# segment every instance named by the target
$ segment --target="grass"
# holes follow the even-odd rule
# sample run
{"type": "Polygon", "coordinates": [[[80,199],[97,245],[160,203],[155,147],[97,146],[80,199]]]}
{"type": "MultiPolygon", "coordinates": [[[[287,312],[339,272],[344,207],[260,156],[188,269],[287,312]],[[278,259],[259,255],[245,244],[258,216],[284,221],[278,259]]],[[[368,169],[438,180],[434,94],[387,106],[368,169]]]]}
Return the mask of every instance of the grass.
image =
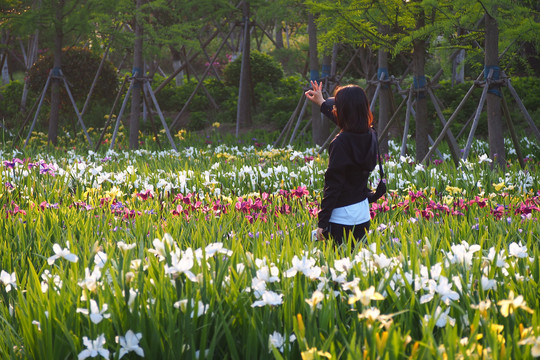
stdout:
{"type": "Polygon", "coordinates": [[[139,358],[135,350],[149,358],[313,359],[318,358],[533,358],[540,334],[538,284],[540,277],[538,212],[540,208],[538,146],[523,138],[523,146],[530,159],[523,171],[512,157],[505,172],[495,171],[478,157],[486,152],[486,143],[476,143],[470,159],[457,168],[448,160],[424,167],[396,154],[395,144],[385,164],[390,192],[372,207],[372,226],[366,242],[335,247],[331,242],[311,242],[327,158],[313,149],[297,146],[279,150],[267,145],[223,145],[211,138],[212,144],[194,144],[186,133],[179,153],[148,148],[137,151],[83,152],[63,147],[47,152],[39,150],[39,134],[27,151],[2,149],[0,240],[0,332],[0,358],[83,358],[88,344],[112,358],[139,358]],[[128,329],[141,336],[130,347],[122,346],[119,337],[128,337],[128,329]],[[54,243],[67,250],[50,265],[54,243]],[[89,343],[103,336],[105,343],[89,343]],[[92,318],[83,312],[97,311],[92,318]]]}

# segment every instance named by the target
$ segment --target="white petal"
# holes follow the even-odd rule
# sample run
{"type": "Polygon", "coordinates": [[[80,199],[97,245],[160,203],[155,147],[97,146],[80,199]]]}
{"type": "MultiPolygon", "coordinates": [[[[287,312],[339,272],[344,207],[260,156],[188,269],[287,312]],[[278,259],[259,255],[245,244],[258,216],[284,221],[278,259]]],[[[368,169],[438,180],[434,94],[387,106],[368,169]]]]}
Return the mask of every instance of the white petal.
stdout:
{"type": "Polygon", "coordinates": [[[420,299],[420,304],[423,304],[428,302],[432,300],[434,296],[434,294],[425,294],[427,295],[423,295],[420,299]]]}
{"type": "Polygon", "coordinates": [[[65,254],[64,258],[69,261],[72,262],[76,262],[78,261],[78,257],[75,255],[71,253],[70,253],[66,255],[65,254]]]}
{"type": "Polygon", "coordinates": [[[84,350],[80,352],[82,353],[79,353],[78,358],[79,360],[83,360],[91,356],[91,351],[87,349],[84,350]]]}
{"type": "Polygon", "coordinates": [[[99,314],[90,314],[90,320],[95,324],[97,324],[101,322],[103,318],[103,316],[102,315],[98,313],[99,314]]]}

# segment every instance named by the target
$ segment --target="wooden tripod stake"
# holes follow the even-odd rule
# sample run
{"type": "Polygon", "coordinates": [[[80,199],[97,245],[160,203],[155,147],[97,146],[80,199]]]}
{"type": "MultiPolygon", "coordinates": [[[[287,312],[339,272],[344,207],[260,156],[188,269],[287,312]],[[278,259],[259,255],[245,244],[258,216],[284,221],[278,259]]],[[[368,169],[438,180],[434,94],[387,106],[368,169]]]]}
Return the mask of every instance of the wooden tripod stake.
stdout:
{"type": "MultiPolygon", "coordinates": [[[[152,89],[149,82],[149,79],[145,77],[137,79],[132,77],[130,80],[130,85],[128,89],[126,94],[116,121],[115,127],[109,148],[111,150],[113,149],[116,138],[121,120],[124,112],[131,92],[134,86],[135,81],[143,81],[143,90],[146,90],[148,94],[149,94],[156,111],[158,114],[169,141],[172,147],[176,151],[178,151],[168,127],[165,120],[162,112],[152,89]]],[[[104,133],[105,132],[107,125],[104,129],[104,133]]],[[[145,100],[148,102],[148,99],[145,100]]]]}
{"type": "Polygon", "coordinates": [[[26,140],[23,146],[24,149],[28,143],[35,125],[42,106],[45,95],[50,84],[50,80],[53,78],[61,79],[63,82],[69,98],[77,116],[79,122],[82,128],[86,138],[90,146],[92,147],[92,142],[89,136],[85,125],[83,121],[73,97],[70,89],[66,79],[62,71],[60,69],[58,75],[53,75],[53,71],[50,70],[44,87],[42,91],[38,106],[26,140]]]}
{"type": "MultiPolygon", "coordinates": [[[[478,84],[483,73],[481,73],[464,97],[452,115],[448,120],[445,126],[424,158],[420,163],[425,163],[437,148],[449,127],[457,117],[457,115],[461,110],[467,100],[472,94],[475,87],[479,86],[478,84]]],[[[469,135],[466,147],[463,156],[464,161],[468,157],[472,144],[473,136],[479,121],[480,116],[491,79],[493,70],[490,70],[487,79],[483,85],[484,87],[480,101],[475,113],[474,120],[469,135]]],[[[528,121],[532,131],[540,143],[540,133],[515,90],[511,84],[510,79],[506,78],[502,84],[507,86],[511,94],[514,98],[525,118],[528,121]]],[[[519,160],[522,167],[524,166],[524,162],[520,153],[519,144],[508,113],[507,115],[507,104],[505,109],[505,101],[503,97],[503,111],[505,115],[516,151],[519,160]]],[[[502,73],[504,77],[506,75],[502,73]]]]}

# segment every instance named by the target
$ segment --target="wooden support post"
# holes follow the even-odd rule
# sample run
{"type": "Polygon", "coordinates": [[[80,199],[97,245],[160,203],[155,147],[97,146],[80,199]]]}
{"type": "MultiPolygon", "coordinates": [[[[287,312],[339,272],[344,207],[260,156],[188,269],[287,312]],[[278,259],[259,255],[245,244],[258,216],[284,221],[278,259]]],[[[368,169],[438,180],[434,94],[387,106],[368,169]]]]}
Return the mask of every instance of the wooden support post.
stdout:
{"type": "Polygon", "coordinates": [[[378,141],[380,142],[386,135],[388,131],[388,130],[398,118],[398,114],[401,109],[406,102],[408,102],[408,93],[402,100],[402,101],[388,122],[385,127],[378,135],[378,141]]]}
{"type": "Polygon", "coordinates": [[[148,112],[148,117],[149,117],[152,130],[156,139],[156,143],[161,151],[162,147],[159,140],[159,134],[155,126],[154,120],[151,109],[150,103],[148,99],[147,93],[148,92],[143,89],[142,95],[143,97],[143,101],[148,112]]]}
{"type": "Polygon", "coordinates": [[[456,137],[456,139],[459,139],[463,134],[466,130],[468,126],[471,122],[473,119],[475,115],[475,113],[472,113],[471,115],[462,128],[456,137]]]}
{"type": "Polygon", "coordinates": [[[328,146],[330,142],[337,134],[340,130],[340,128],[336,126],[334,130],[323,144],[319,150],[317,154],[321,154],[324,149],[328,146]]]}
{"type": "Polygon", "coordinates": [[[503,94],[502,99],[502,103],[503,113],[507,123],[508,128],[510,132],[513,143],[521,168],[523,169],[525,168],[525,164],[523,156],[517,135],[515,131],[506,99],[503,94]]]}
{"type": "MultiPolygon", "coordinates": [[[[171,81],[182,71],[186,68],[186,64],[184,64],[178,68],[166,79],[154,90],[154,94],[158,93],[171,81]]],[[[210,37],[202,46],[203,48],[207,46],[218,34],[220,30],[216,30],[210,37]]],[[[200,53],[201,52],[197,52],[188,58],[189,61],[193,61],[200,53]]],[[[234,27],[233,26],[231,30],[227,36],[231,36],[230,35],[234,29],[234,27]]]]}
{"type": "Polygon", "coordinates": [[[95,151],[97,152],[109,125],[112,120],[113,113],[117,103],[120,97],[124,90],[124,89],[129,77],[126,75],[121,86],[121,88],[117,94],[114,101],[111,109],[108,115],[108,117],[101,134],[99,139],[96,145],[95,151]]]}
{"type": "Polygon", "coordinates": [[[98,79],[100,75],[107,57],[110,49],[111,42],[110,40],[107,46],[103,56],[101,60],[97,70],[90,88],[86,98],[85,102],[81,111],[81,116],[83,116],[86,112],[88,106],[95,87],[98,79]]]}
{"type": "MultiPolygon", "coordinates": [[[[430,149],[424,158],[420,163],[425,163],[433,153],[444,137],[446,133],[450,126],[457,117],[457,115],[464,105],[467,99],[471,96],[473,91],[477,84],[473,84],[460,103],[454,112],[448,120],[441,133],[434,142],[430,149]]],[[[477,81],[481,78],[483,72],[478,76],[477,81]]]]}
{"type": "MultiPolygon", "coordinates": [[[[213,108],[217,110],[219,109],[219,106],[204,84],[201,85],[201,86],[206,96],[210,102],[213,108]]],[[[193,75],[198,82],[200,81],[199,77],[197,76],[195,71],[193,67],[190,62],[186,61],[188,60],[186,58],[185,60],[188,65],[188,67],[192,69],[193,75]]]]}
{"type": "Polygon", "coordinates": [[[38,107],[37,109],[33,120],[27,137],[25,142],[23,146],[23,150],[26,146],[31,136],[34,127],[36,122],[43,102],[45,95],[50,83],[50,81],[52,74],[52,70],[50,70],[44,87],[41,94],[38,107]]]}
{"type": "Polygon", "coordinates": [[[306,98],[303,105],[299,115],[298,118],[297,122],[290,139],[289,141],[289,145],[291,145],[296,135],[296,133],[303,118],[307,107],[308,99],[306,98]]]}
{"type": "MultiPolygon", "coordinates": [[[[28,52],[25,56],[25,71],[27,71],[31,68],[37,57],[38,47],[39,30],[36,30],[34,34],[30,37],[28,52]]],[[[24,81],[23,91],[22,93],[20,107],[21,112],[26,113],[26,105],[28,94],[29,89],[28,84],[28,80],[27,76],[24,81]]],[[[20,42],[21,48],[24,54],[24,47],[21,40],[20,42]]],[[[33,111],[33,107],[30,112],[31,114],[33,111]]],[[[20,136],[18,133],[18,139],[20,136]]]]}
{"type": "MultiPolygon", "coordinates": [[[[442,153],[438,150],[437,149],[437,153],[439,157],[441,160],[445,158],[444,157],[442,153]]],[[[428,140],[431,145],[434,143],[434,142],[431,136],[429,134],[428,136],[428,140]]]]}
{"type": "Polygon", "coordinates": [[[156,98],[148,81],[145,84],[152,100],[155,108],[159,116],[167,136],[172,147],[175,151],[178,151],[165,120],[165,119],[156,98]]]}
{"type": "MultiPolygon", "coordinates": [[[[175,128],[176,124],[185,111],[186,111],[187,107],[195,95],[202,84],[202,83],[206,77],[209,71],[210,67],[207,67],[200,80],[196,87],[186,102],[181,110],[176,116],[172,123],[171,124],[170,128],[175,128]]],[[[212,63],[217,58],[227,39],[231,34],[234,29],[234,26],[228,34],[226,39],[222,42],[212,60],[212,63]]],[[[158,88],[154,93],[157,93],[158,88]]],[[[179,68],[179,69],[184,67],[183,66],[179,68]]]]}
{"type": "MultiPolygon", "coordinates": [[[[207,49],[201,46],[202,51],[206,58],[209,63],[209,66],[211,66],[214,74],[220,83],[222,82],[221,78],[218,72],[215,68],[213,64],[214,63],[210,63],[211,59],[206,50],[207,49]]],[[[186,61],[188,60],[186,59],[185,59],[186,61]]],[[[206,89],[205,91],[207,91],[206,89]]]]}
{"type": "Polygon", "coordinates": [[[113,150],[114,144],[117,134],[121,120],[123,114],[133,87],[134,85],[134,80],[130,78],[130,85],[126,94],[119,113],[117,118],[115,127],[109,148],[109,150],[113,150]]]}
{"type": "MultiPolygon", "coordinates": [[[[447,140],[451,154],[455,164],[458,165],[459,163],[459,147],[455,138],[449,128],[446,134],[447,140]]],[[[444,128],[445,124],[446,126],[446,121],[439,105],[438,100],[430,87],[428,87],[427,90],[439,118],[444,128]]]]}
{"type": "Polygon", "coordinates": [[[535,134],[539,142],[540,142],[540,132],[539,130],[534,123],[534,122],[518,95],[511,83],[510,79],[508,79],[506,83],[508,88],[510,92],[514,98],[520,110],[529,124],[533,133],[535,134]]]}
{"type": "Polygon", "coordinates": [[[341,79],[342,79],[344,75],[348,70],[350,66],[351,66],[358,55],[360,51],[360,49],[362,48],[358,47],[353,55],[348,62],[343,70],[340,75],[337,76],[336,82],[339,83],[341,79]]]}
{"type": "Polygon", "coordinates": [[[265,36],[271,41],[276,48],[278,47],[275,41],[272,36],[268,34],[266,30],[259,24],[261,23],[256,22],[256,26],[260,28],[265,36]]]}
{"type": "Polygon", "coordinates": [[[300,132],[298,136],[301,137],[306,132],[308,128],[311,124],[312,121],[310,117],[300,132]]]}
{"type": "Polygon", "coordinates": [[[370,109],[373,113],[373,108],[378,96],[381,86],[381,81],[384,74],[381,74],[381,77],[378,82],[377,85],[374,95],[370,104],[370,109]]]}
{"type": "Polygon", "coordinates": [[[296,107],[283,129],[275,143],[275,144],[279,144],[280,141],[285,134],[289,129],[293,121],[301,107],[302,101],[304,98],[305,94],[303,92],[298,102],[296,107]]]}
{"type": "Polygon", "coordinates": [[[92,148],[93,145],[86,128],[81,115],[78,110],[77,106],[73,97],[66,79],[64,75],[60,69],[60,76],[61,76],[67,92],[77,116],[79,122],[81,126],[89,144],[92,148]]]}
{"type": "Polygon", "coordinates": [[[410,71],[411,68],[413,63],[411,62],[409,62],[407,66],[407,67],[402,75],[398,80],[398,84],[403,82],[403,81],[410,71]]]}
{"type": "Polygon", "coordinates": [[[402,141],[401,152],[400,151],[401,156],[405,156],[406,152],[407,138],[409,129],[410,121],[410,116],[412,108],[412,101],[413,85],[411,85],[408,96],[406,114],[405,120],[405,124],[402,141]]]}
{"type": "Polygon", "coordinates": [[[25,119],[22,124],[17,133],[16,137],[16,141],[20,140],[21,138],[21,134],[24,128],[28,122],[30,118],[31,114],[33,114],[34,110],[36,107],[41,97],[41,92],[38,98],[34,103],[32,107],[25,118],[25,119]]]}
{"type": "Polygon", "coordinates": [[[467,159],[471,148],[474,136],[479,120],[481,112],[482,111],[489,87],[489,83],[493,74],[493,70],[490,70],[488,76],[484,85],[484,88],[477,108],[475,117],[473,121],[465,149],[463,155],[462,159],[465,160],[467,159]]]}
{"type": "Polygon", "coordinates": [[[241,65],[240,72],[239,88],[237,105],[236,124],[236,139],[239,135],[239,130],[241,125],[244,127],[252,124],[251,109],[252,103],[251,76],[250,53],[250,4],[245,0],[244,0],[242,4],[244,32],[243,33],[243,39],[241,65]]]}

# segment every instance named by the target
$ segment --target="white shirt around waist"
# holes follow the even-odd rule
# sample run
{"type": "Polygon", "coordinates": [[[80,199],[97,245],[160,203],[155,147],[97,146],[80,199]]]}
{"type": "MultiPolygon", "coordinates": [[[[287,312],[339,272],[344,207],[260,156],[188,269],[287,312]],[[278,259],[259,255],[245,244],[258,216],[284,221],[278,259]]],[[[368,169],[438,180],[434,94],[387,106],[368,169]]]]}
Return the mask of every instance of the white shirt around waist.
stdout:
{"type": "Polygon", "coordinates": [[[370,215],[369,202],[367,198],[360,202],[346,206],[333,209],[329,222],[348,226],[357,225],[370,221],[370,215]]]}

